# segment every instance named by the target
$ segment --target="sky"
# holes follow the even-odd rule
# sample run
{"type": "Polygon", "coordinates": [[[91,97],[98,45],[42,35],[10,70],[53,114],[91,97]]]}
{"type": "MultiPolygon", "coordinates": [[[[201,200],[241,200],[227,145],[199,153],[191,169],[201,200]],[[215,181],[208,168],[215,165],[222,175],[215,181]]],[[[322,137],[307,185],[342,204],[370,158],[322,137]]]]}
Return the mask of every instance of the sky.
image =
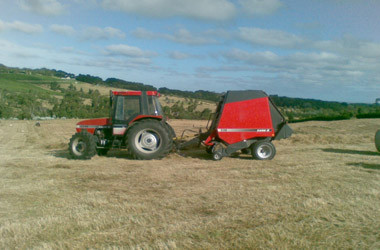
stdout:
{"type": "Polygon", "coordinates": [[[0,0],[0,63],[10,67],[55,69],[77,74],[89,74],[107,79],[113,77],[160,87],[184,90],[205,90],[217,92],[236,90],[258,89],[281,96],[309,98],[331,101],[340,101],[352,103],[374,103],[376,98],[380,98],[380,0],[65,0],[0,0]]]}

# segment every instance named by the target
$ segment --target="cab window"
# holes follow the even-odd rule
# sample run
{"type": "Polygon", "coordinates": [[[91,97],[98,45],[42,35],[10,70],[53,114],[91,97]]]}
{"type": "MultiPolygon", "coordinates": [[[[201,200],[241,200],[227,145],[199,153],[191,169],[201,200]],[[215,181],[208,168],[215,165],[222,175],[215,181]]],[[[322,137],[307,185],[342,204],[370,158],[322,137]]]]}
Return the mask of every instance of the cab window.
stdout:
{"type": "Polygon", "coordinates": [[[157,97],[155,96],[147,96],[148,100],[148,114],[151,115],[158,116],[162,115],[162,110],[159,102],[157,97]]]}
{"type": "Polygon", "coordinates": [[[115,120],[122,120],[126,121],[137,116],[137,115],[141,114],[140,100],[140,96],[118,96],[116,103],[115,114],[115,120]]]}

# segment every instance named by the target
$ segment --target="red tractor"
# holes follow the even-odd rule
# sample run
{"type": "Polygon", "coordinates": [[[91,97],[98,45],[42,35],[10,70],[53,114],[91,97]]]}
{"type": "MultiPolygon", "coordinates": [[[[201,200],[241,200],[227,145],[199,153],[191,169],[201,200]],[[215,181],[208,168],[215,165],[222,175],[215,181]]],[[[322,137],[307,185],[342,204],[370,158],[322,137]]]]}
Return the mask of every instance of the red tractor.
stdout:
{"type": "Polygon", "coordinates": [[[163,112],[160,104],[158,100],[159,94],[155,91],[130,91],[120,92],[114,91],[110,93],[110,99],[111,109],[109,118],[93,119],[81,121],[77,125],[77,133],[70,139],[69,148],[70,155],[75,159],[91,159],[95,154],[102,155],[106,155],[111,148],[126,148],[134,159],[155,159],[164,157],[172,150],[175,133],[172,127],[165,121],[163,112]]]}
{"type": "Polygon", "coordinates": [[[229,156],[238,151],[250,154],[256,159],[261,160],[268,160],[273,159],[276,153],[276,150],[271,140],[278,140],[290,137],[293,133],[292,129],[288,126],[284,117],[264,91],[248,90],[246,91],[228,91],[222,98],[217,107],[215,115],[210,127],[206,133],[200,133],[198,137],[190,141],[182,143],[178,146],[180,149],[196,143],[203,143],[206,147],[206,151],[212,155],[214,160],[220,160],[225,156],[229,156]]]}

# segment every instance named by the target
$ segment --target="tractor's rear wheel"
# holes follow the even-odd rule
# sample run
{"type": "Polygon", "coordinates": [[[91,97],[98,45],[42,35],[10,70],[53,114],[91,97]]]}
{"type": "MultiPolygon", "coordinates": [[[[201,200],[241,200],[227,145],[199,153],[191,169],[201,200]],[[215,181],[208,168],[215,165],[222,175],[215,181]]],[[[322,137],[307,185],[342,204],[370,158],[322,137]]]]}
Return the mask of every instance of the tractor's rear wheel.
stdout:
{"type": "Polygon", "coordinates": [[[69,150],[70,156],[74,159],[91,159],[96,153],[96,141],[95,137],[86,130],[82,130],[81,132],[74,134],[70,140],[69,145],[69,150]]]}
{"type": "Polygon", "coordinates": [[[137,122],[128,130],[127,135],[127,143],[130,154],[135,158],[138,159],[148,160],[153,159],[159,159],[165,156],[172,150],[173,144],[173,140],[171,139],[167,129],[160,121],[152,120],[142,120],[144,121],[137,122]]]}
{"type": "Polygon", "coordinates": [[[253,158],[257,159],[258,160],[269,160],[273,159],[276,153],[276,150],[274,146],[271,142],[263,141],[258,141],[252,145],[251,151],[253,158]]]}
{"type": "Polygon", "coordinates": [[[380,130],[378,130],[375,136],[375,144],[378,151],[380,152],[380,130]]]}

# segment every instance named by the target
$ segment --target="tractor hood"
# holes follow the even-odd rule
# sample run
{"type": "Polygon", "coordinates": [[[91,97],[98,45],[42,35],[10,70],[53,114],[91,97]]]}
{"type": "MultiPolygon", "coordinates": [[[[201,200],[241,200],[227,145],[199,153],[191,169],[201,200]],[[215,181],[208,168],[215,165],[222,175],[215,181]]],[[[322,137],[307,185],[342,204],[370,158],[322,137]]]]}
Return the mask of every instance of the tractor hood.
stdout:
{"type": "Polygon", "coordinates": [[[85,120],[78,122],[76,128],[77,132],[80,132],[83,128],[92,134],[94,133],[95,129],[100,129],[109,128],[111,124],[111,122],[109,118],[100,118],[96,119],[91,119],[85,120]]]}

